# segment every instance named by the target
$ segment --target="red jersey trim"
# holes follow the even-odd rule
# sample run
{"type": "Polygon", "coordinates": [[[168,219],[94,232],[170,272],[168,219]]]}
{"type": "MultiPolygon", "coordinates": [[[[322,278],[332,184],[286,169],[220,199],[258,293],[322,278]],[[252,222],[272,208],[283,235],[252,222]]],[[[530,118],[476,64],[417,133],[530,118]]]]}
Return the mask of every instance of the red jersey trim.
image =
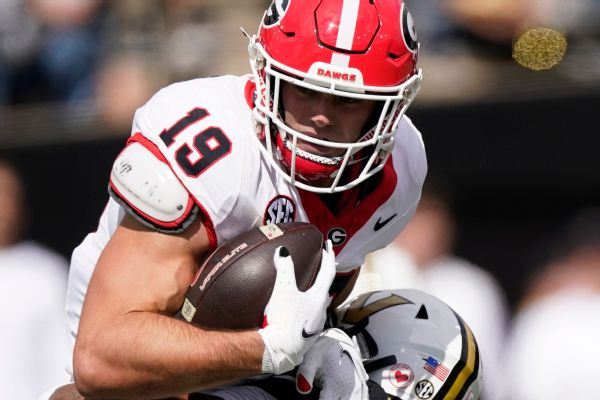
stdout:
{"type": "MultiPolygon", "coordinates": [[[[135,207],[120,193],[116,189],[111,180],[110,187],[120,199],[121,199],[134,211],[139,214],[142,218],[146,219],[151,223],[159,227],[170,229],[177,228],[190,214],[193,209],[194,204],[197,205],[202,215],[202,221],[207,233],[211,252],[217,247],[217,238],[213,223],[210,215],[198,200],[198,199],[188,192],[189,197],[184,214],[176,220],[171,222],[160,221],[144,213],[135,207]]],[[[138,131],[128,139],[126,147],[133,143],[139,143],[149,150],[155,156],[172,170],[175,177],[183,184],[179,178],[175,173],[169,162],[159,149],[158,146],[138,131]]]]}
{"type": "Polygon", "coordinates": [[[245,99],[250,109],[254,109],[254,95],[256,87],[255,83],[251,80],[249,78],[245,85],[244,92],[245,99]]]}
{"type": "Polygon", "coordinates": [[[143,145],[147,149],[155,156],[165,164],[169,165],[167,160],[159,149],[154,143],[139,132],[137,132],[128,139],[125,148],[134,143],[139,143],[143,145]]]}

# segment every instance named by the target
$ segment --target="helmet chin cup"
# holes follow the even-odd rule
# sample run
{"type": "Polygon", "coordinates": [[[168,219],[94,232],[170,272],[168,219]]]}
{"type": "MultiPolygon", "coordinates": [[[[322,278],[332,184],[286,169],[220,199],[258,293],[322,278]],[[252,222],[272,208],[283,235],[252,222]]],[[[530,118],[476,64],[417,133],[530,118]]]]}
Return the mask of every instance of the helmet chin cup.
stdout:
{"type": "Polygon", "coordinates": [[[288,140],[282,137],[282,135],[276,135],[276,145],[281,157],[281,164],[291,173],[297,175],[299,179],[307,183],[320,181],[328,179],[334,178],[341,164],[341,157],[330,158],[314,155],[296,148],[296,154],[294,155],[293,147],[288,140]]]}

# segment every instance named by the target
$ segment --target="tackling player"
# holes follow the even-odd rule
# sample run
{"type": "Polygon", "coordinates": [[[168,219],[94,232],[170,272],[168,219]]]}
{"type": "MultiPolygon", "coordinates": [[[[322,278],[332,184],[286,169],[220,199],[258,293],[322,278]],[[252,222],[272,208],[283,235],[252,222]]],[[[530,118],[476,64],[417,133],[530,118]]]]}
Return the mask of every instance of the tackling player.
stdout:
{"type": "MultiPolygon", "coordinates": [[[[218,77],[178,83],[162,89],[135,113],[131,138],[115,162],[110,176],[110,199],[95,233],[88,235],[72,256],[67,309],[74,343],[73,369],[75,386],[84,395],[96,398],[161,398],[215,387],[264,373],[279,374],[293,369],[305,359],[313,360],[300,367],[299,390],[309,392],[313,382],[339,382],[348,377],[353,383],[339,387],[341,397],[366,398],[366,375],[351,341],[345,334],[328,331],[305,340],[301,331],[323,328],[330,284],[336,306],[348,292],[367,253],[386,246],[402,230],[416,208],[427,167],[422,137],[404,113],[418,91],[422,73],[417,67],[418,44],[413,20],[402,0],[275,0],[266,11],[257,35],[250,39],[249,49],[252,75],[218,77]],[[329,240],[316,290],[300,293],[293,286],[282,288],[292,296],[304,296],[314,307],[269,306],[269,325],[259,331],[221,332],[203,330],[170,317],[178,310],[201,259],[219,244],[260,224],[305,220],[317,226],[329,240]],[[346,357],[342,368],[325,369],[329,355],[346,357]]],[[[293,267],[284,251],[273,255],[278,272],[293,267]]]]}

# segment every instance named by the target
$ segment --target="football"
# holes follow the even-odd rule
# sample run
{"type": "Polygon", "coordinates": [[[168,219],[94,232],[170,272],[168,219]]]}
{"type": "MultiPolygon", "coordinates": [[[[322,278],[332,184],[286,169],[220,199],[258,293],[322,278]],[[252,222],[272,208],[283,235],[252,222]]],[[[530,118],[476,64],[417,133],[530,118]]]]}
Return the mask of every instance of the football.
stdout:
{"type": "Polygon", "coordinates": [[[182,307],[176,317],[205,328],[228,330],[258,329],[263,325],[264,310],[270,298],[275,281],[276,273],[273,259],[276,247],[284,246],[289,250],[294,264],[296,280],[299,290],[304,291],[314,283],[320,267],[323,244],[323,234],[313,225],[308,223],[293,222],[289,223],[265,225],[251,230],[231,239],[220,246],[205,259],[196,274],[187,293],[182,307]]]}

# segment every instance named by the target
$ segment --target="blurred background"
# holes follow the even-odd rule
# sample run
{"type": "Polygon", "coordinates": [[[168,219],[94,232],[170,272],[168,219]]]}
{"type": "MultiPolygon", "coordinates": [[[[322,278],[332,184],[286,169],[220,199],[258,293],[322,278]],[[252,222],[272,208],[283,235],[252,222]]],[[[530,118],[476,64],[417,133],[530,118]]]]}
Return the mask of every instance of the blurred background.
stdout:
{"type": "MultiPolygon", "coordinates": [[[[548,270],[568,271],[573,263],[563,262],[561,268],[547,267],[569,258],[582,242],[586,249],[599,249],[598,223],[575,229],[581,221],[593,221],[600,205],[600,132],[596,118],[600,112],[600,0],[406,0],[414,17],[421,44],[420,62],[424,72],[423,88],[408,113],[423,134],[432,177],[450,194],[453,219],[452,244],[446,251],[477,266],[496,282],[509,320],[540,298],[561,290],[565,278],[541,291],[536,285],[548,270]],[[584,238],[574,235],[580,228],[589,234],[584,238]]],[[[107,196],[107,180],[112,162],[128,137],[133,114],[157,89],[172,82],[203,76],[248,73],[247,44],[238,27],[254,33],[268,0],[0,0],[0,158],[12,164],[23,184],[27,201],[19,240],[32,240],[66,259],[86,234],[95,229],[107,196]]],[[[600,267],[598,257],[588,257],[583,264],[590,266],[572,286],[598,293],[598,276],[585,274],[600,267]]],[[[4,215],[0,224],[7,225],[10,220],[4,215]]]]}

